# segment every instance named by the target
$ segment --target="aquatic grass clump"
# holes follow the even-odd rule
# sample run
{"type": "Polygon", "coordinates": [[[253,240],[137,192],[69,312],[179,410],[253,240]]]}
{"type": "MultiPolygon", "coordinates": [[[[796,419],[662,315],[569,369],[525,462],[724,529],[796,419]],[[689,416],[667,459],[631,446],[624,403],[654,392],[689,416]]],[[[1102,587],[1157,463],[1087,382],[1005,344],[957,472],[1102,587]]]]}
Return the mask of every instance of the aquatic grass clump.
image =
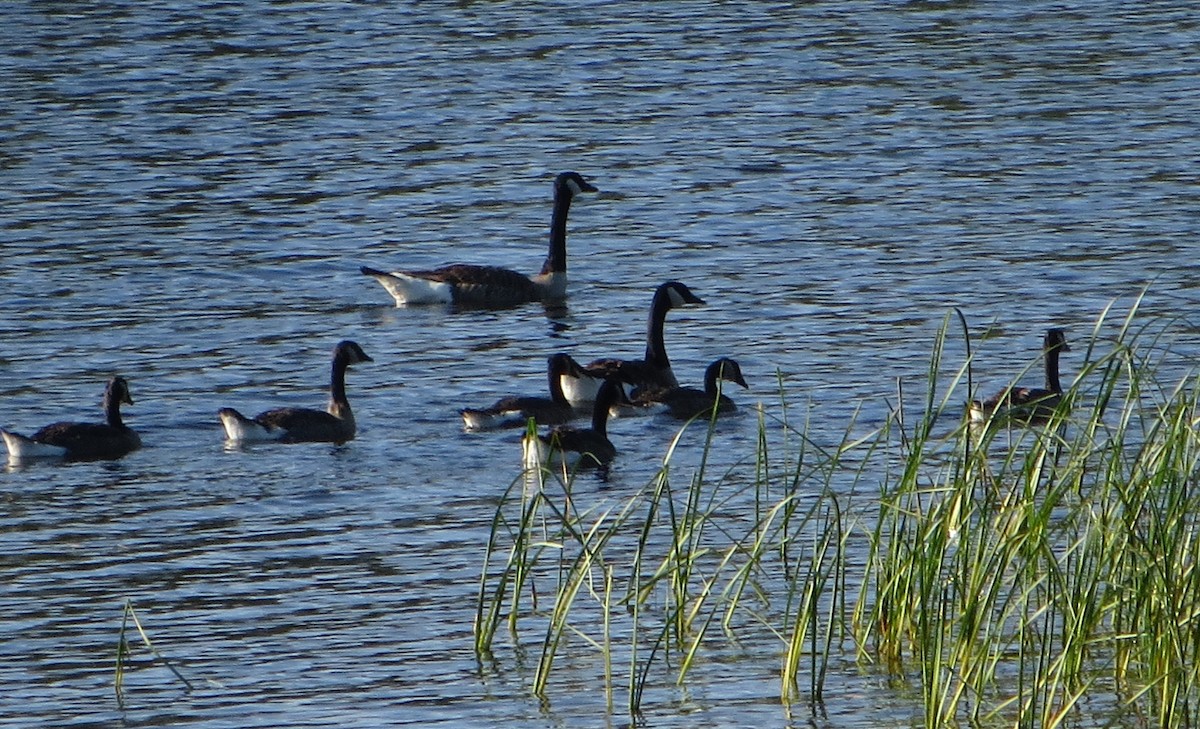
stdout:
{"type": "MultiPolygon", "coordinates": [[[[630,714],[639,711],[648,683],[657,682],[655,667],[669,667],[677,684],[684,683],[710,635],[733,636],[741,626],[754,625],[792,646],[784,663],[782,692],[790,698],[799,692],[802,660],[812,670],[806,695],[819,699],[826,646],[849,631],[841,624],[826,624],[831,611],[829,584],[844,584],[842,508],[829,489],[800,495],[798,485],[832,480],[837,453],[808,457],[805,443],[787,470],[767,468],[766,456],[710,479],[706,457],[687,478],[676,473],[675,452],[684,433],[682,429],[675,437],[657,474],[645,487],[624,499],[606,500],[591,493],[577,495],[575,475],[534,466],[511,484],[497,509],[483,568],[475,626],[476,650],[483,657],[489,656],[501,625],[518,644],[540,633],[540,652],[530,688],[544,697],[556,656],[570,638],[581,641],[600,655],[610,699],[622,689],[630,714]],[[776,585],[788,586],[777,596],[776,585]]],[[[713,438],[713,423],[708,422],[705,456],[713,438]]],[[[686,427],[705,427],[698,419],[686,427]]]]}
{"type": "Polygon", "coordinates": [[[1060,408],[1042,428],[1019,428],[1000,420],[981,430],[963,426],[937,440],[926,437],[942,411],[928,407],[908,434],[895,440],[904,466],[899,477],[882,485],[876,526],[871,535],[871,559],[859,593],[857,638],[889,672],[920,684],[925,726],[942,726],[966,719],[979,725],[1053,727],[1073,716],[1080,699],[1107,695],[1110,712],[1153,712],[1161,726],[1193,726],[1198,718],[1195,668],[1200,637],[1200,594],[1195,588],[1197,493],[1196,382],[1185,382],[1164,394],[1153,378],[1156,364],[1139,356],[1127,320],[1110,352],[1089,361],[1060,408]]]}
{"type": "Polygon", "coordinates": [[[935,342],[919,407],[914,409],[903,386],[884,428],[853,437],[853,423],[835,445],[822,447],[786,421],[760,416],[756,453],[722,473],[709,473],[710,428],[698,467],[680,475],[677,435],[652,483],[622,499],[573,494],[575,479],[535,468],[512,486],[498,508],[481,581],[475,647],[484,656],[505,622],[515,643],[540,633],[540,653],[532,689],[545,698],[551,690],[555,658],[579,643],[601,655],[610,704],[622,689],[632,715],[643,709],[648,686],[684,683],[707,651],[735,641],[759,647],[778,668],[781,702],[807,702],[814,712],[830,699],[824,688],[832,661],[850,661],[912,686],[921,703],[913,709],[927,728],[954,725],[1040,727],[1098,725],[1128,713],[1163,727],[1200,726],[1200,435],[1200,379],[1193,374],[1173,385],[1160,386],[1161,334],[1135,323],[1132,311],[1102,348],[1101,332],[1114,328],[1101,316],[1061,406],[1037,428],[998,417],[978,428],[963,418],[972,385],[971,358],[944,378],[943,346],[951,328],[944,326],[935,342]]]}

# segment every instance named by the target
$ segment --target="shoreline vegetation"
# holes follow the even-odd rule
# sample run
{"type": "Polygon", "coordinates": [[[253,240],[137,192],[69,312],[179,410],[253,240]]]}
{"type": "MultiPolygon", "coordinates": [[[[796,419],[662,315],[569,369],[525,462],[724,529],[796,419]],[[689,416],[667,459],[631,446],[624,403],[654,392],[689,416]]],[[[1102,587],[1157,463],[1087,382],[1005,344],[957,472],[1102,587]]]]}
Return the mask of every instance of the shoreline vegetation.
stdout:
{"type": "Polygon", "coordinates": [[[921,408],[905,410],[902,390],[885,425],[862,436],[850,422],[840,443],[820,444],[789,421],[786,401],[778,420],[758,414],[758,449],[721,473],[709,461],[719,431],[704,417],[688,423],[675,437],[656,476],[635,494],[605,494],[560,471],[533,467],[514,480],[497,507],[481,572],[474,636],[480,662],[514,645],[530,660],[530,691],[548,702],[553,697],[556,661],[594,661],[610,707],[636,717],[651,707],[648,691],[686,685],[705,654],[750,637],[774,646],[760,660],[777,662],[778,696],[788,712],[824,713],[830,671],[887,684],[912,701],[913,725],[1005,727],[1104,726],[1115,721],[1160,727],[1200,726],[1200,449],[1197,371],[1167,385],[1158,381],[1162,336],[1136,320],[1136,304],[1122,321],[1102,313],[1070,369],[1078,373],[1048,422],[1033,427],[996,417],[981,426],[969,423],[964,409],[974,393],[969,337],[965,362],[947,378],[942,353],[956,316],[948,315],[933,345],[921,408]],[[708,427],[697,467],[676,464],[684,430],[708,427]]]}

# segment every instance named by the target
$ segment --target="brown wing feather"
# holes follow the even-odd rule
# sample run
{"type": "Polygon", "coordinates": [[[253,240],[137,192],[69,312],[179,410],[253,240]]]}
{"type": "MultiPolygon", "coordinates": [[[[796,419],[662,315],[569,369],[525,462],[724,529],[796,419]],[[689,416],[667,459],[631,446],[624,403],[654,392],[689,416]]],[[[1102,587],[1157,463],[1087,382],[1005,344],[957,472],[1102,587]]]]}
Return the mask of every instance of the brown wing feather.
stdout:
{"type": "Polygon", "coordinates": [[[81,459],[117,458],[139,448],[141,444],[139,436],[130,428],[123,426],[119,427],[100,423],[83,423],[59,422],[44,427],[30,437],[33,441],[67,449],[69,458],[81,459]]]}
{"type": "Polygon", "coordinates": [[[459,303],[495,304],[500,303],[521,303],[541,300],[544,291],[528,277],[520,273],[503,267],[457,264],[431,270],[404,272],[414,276],[453,285],[453,299],[459,303]]]}
{"type": "Polygon", "coordinates": [[[652,366],[644,360],[626,360],[611,358],[595,360],[586,365],[584,369],[590,376],[602,378],[614,378],[633,386],[647,388],[671,388],[679,385],[671,370],[665,370],[652,366]]]}
{"type": "MultiPolygon", "coordinates": [[[[666,391],[658,396],[658,401],[664,403],[672,416],[679,419],[688,419],[701,415],[710,415],[714,405],[714,397],[701,389],[688,387],[681,387],[666,391]]],[[[729,413],[737,409],[733,400],[722,393],[716,399],[718,413],[729,413]]]]}
{"type": "Polygon", "coordinates": [[[1006,412],[1008,416],[1018,420],[1028,420],[1035,423],[1047,420],[1052,416],[1062,400],[1062,394],[1050,389],[1018,387],[998,394],[978,404],[980,411],[985,414],[1001,411],[1006,412]]]}
{"type": "Polygon", "coordinates": [[[564,426],[560,426],[551,430],[549,434],[541,436],[542,440],[552,447],[561,451],[590,455],[587,460],[581,461],[581,465],[606,465],[616,458],[616,449],[609,439],[600,435],[592,429],[580,429],[564,426]]]}
{"type": "Polygon", "coordinates": [[[277,408],[262,413],[255,417],[255,421],[269,428],[285,430],[286,434],[280,440],[284,442],[330,442],[341,443],[354,438],[354,433],[350,431],[345,421],[332,415],[328,412],[305,408],[277,408]]]}

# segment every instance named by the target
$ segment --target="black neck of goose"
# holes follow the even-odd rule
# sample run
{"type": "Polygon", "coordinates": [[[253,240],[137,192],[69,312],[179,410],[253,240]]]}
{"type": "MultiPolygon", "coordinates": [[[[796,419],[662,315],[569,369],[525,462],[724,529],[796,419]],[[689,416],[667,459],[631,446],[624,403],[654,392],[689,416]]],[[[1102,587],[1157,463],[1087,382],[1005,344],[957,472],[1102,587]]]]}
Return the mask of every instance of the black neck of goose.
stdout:
{"type": "Polygon", "coordinates": [[[607,438],[606,427],[610,409],[616,402],[618,398],[618,384],[606,382],[599,391],[593,407],[592,420],[592,430],[602,436],[607,438]]]}
{"type": "Polygon", "coordinates": [[[715,399],[718,394],[718,381],[721,368],[720,364],[709,365],[705,372],[704,390],[707,395],[715,399]]]}
{"type": "Polygon", "coordinates": [[[653,300],[647,327],[647,340],[644,360],[657,368],[664,369],[670,366],[664,342],[664,327],[666,315],[670,308],[669,297],[656,295],[653,300]]]}
{"type": "Polygon", "coordinates": [[[1059,364],[1060,348],[1057,346],[1051,346],[1045,353],[1046,387],[1053,392],[1058,393],[1062,392],[1059,373],[1059,364]]]}
{"type": "Polygon", "coordinates": [[[549,252],[541,271],[543,275],[556,272],[563,272],[567,271],[566,252],[566,234],[568,213],[572,198],[572,191],[565,185],[556,186],[553,208],[549,244],[549,252]]]}
{"type": "Polygon", "coordinates": [[[114,391],[106,391],[103,404],[106,417],[106,422],[111,426],[119,428],[124,427],[120,412],[120,408],[122,397],[114,391]]]}
{"type": "Polygon", "coordinates": [[[332,366],[330,391],[331,395],[331,402],[339,404],[343,406],[348,406],[348,402],[345,387],[345,374],[349,364],[347,358],[340,355],[334,358],[332,366]]]}

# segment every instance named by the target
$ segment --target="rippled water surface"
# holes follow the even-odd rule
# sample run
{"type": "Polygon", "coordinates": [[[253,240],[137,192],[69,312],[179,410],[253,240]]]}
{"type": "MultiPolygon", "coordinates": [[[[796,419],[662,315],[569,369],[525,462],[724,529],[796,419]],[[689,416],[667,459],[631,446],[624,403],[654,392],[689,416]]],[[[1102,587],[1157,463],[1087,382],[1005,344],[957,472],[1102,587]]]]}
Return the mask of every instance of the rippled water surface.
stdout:
{"type": "MultiPolygon", "coordinates": [[[[529,659],[512,647],[481,667],[471,651],[471,619],[495,501],[520,469],[515,435],[461,433],[457,408],[543,388],[545,355],[564,349],[580,358],[640,354],[650,292],[665,279],[684,280],[709,304],[670,314],[667,343],[680,378],[698,384],[705,363],[722,354],[738,358],[753,389],[737,399],[777,415],[780,396],[808,415],[813,438],[836,443],[855,415],[863,432],[884,421],[899,378],[921,386],[935,332],[958,306],[979,336],[976,378],[997,387],[1036,358],[1041,330],[1056,324],[1084,343],[1107,305],[1121,318],[1147,286],[1138,320],[1161,325],[1167,375],[1185,373],[1197,356],[1200,84],[1195,73],[1198,21],[1187,4],[911,3],[192,3],[166,1],[121,3],[13,2],[0,5],[0,426],[26,432],[59,418],[93,418],[106,376],[128,376],[136,403],[125,411],[147,447],[117,463],[16,466],[1,474],[0,723],[67,726],[607,726],[603,700],[586,650],[565,657],[547,705],[529,695],[529,659]],[[358,266],[421,268],[454,261],[499,263],[532,273],[544,258],[552,178],[566,168],[580,171],[602,191],[576,200],[569,223],[570,301],[565,313],[531,306],[496,313],[400,308],[358,266]],[[346,446],[224,448],[215,409],[323,404],[330,348],[341,338],[356,339],[375,360],[349,372],[360,437],[346,446]],[[122,708],[111,689],[116,638],[125,600],[132,599],[150,635],[197,685],[191,693],[143,650],[135,653],[122,708]]],[[[646,701],[650,726],[778,726],[792,721],[778,702],[779,643],[752,640],[711,649],[685,689],[663,676],[646,701]]],[[[908,726],[917,699],[857,670],[850,657],[830,675],[823,726],[908,726]]],[[[608,482],[587,481],[585,498],[620,500],[650,480],[675,430],[654,417],[612,423],[621,457],[608,482]]],[[[724,468],[754,454],[756,418],[749,412],[717,429],[714,457],[724,468]]],[[[682,463],[692,464],[699,437],[684,440],[682,463]]],[[[946,357],[960,363],[964,347],[952,337],[946,357]]],[[[1086,350],[1063,362],[1069,381],[1086,350]]]]}

